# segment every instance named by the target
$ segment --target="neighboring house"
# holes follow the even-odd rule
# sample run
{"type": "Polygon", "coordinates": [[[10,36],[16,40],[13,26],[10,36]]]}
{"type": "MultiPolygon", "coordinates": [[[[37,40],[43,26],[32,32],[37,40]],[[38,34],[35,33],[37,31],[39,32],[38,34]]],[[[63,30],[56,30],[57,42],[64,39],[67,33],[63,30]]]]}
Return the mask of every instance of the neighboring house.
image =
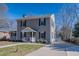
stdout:
{"type": "Polygon", "coordinates": [[[10,39],[10,35],[9,32],[5,31],[0,31],[0,39],[1,39],[5,37],[6,39],[10,39]]]}
{"type": "Polygon", "coordinates": [[[9,34],[10,32],[10,37],[11,39],[9,40],[17,40],[16,37],[17,37],[16,34],[16,30],[14,31],[10,31],[9,34]]]}
{"type": "MultiPolygon", "coordinates": [[[[17,29],[16,34],[13,35],[16,36],[16,40],[20,40],[28,42],[34,42],[42,40],[45,40],[49,43],[51,43],[55,41],[55,16],[53,15],[45,15],[41,16],[27,16],[17,20],[17,29]]],[[[12,35],[11,34],[11,36],[12,36],[12,35]]],[[[15,39],[14,38],[14,40],[15,40],[15,39]]]]}

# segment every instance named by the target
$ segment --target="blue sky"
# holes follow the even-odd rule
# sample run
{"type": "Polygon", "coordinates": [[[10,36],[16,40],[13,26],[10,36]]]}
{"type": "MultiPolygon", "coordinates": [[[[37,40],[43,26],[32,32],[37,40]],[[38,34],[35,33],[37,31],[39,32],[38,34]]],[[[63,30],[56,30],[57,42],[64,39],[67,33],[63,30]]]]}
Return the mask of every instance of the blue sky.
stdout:
{"type": "MultiPolygon", "coordinates": [[[[37,15],[35,16],[39,15],[43,15],[52,14],[57,14],[60,10],[64,4],[52,3],[8,3],[4,4],[0,4],[0,17],[3,17],[3,19],[5,14],[7,18],[13,22],[13,26],[11,27],[16,28],[16,24],[17,26],[16,21],[17,19],[22,17],[23,14],[27,15],[25,16],[30,15],[37,15]]],[[[61,20],[57,19],[60,20],[56,22],[58,22],[61,20]]]]}
{"type": "Polygon", "coordinates": [[[23,4],[25,3],[21,4],[23,3],[12,3],[10,4],[6,4],[8,9],[8,12],[7,12],[10,19],[16,20],[18,18],[22,17],[23,14],[30,15],[30,14],[35,15],[39,15],[50,14],[54,14],[58,13],[63,5],[64,4],[60,4],[56,3],[58,4],[50,3],[52,4],[48,3],[42,3],[44,4],[40,3],[36,3],[38,4],[30,3],[31,4],[27,3],[23,4]]]}
{"type": "MultiPolygon", "coordinates": [[[[11,20],[15,21],[16,22],[15,20],[22,17],[23,14],[27,15],[25,16],[30,15],[40,15],[53,14],[55,15],[56,24],[58,27],[61,27],[61,21],[61,17],[59,17],[58,18],[57,13],[60,13],[61,8],[63,8],[64,4],[66,7],[67,3],[65,4],[66,3],[61,4],[63,3],[6,3],[8,4],[3,4],[4,9],[3,7],[2,11],[3,9],[3,13],[4,11],[7,12],[7,17],[11,20]],[[59,26],[59,25],[60,25],[60,26],[59,26]]],[[[14,27],[16,26],[15,24],[14,27]]],[[[2,13],[1,14],[2,16],[2,13]]]]}
{"type": "MultiPolygon", "coordinates": [[[[59,11],[60,13],[60,10],[63,6],[65,4],[59,3],[8,3],[10,4],[6,4],[8,10],[7,13],[9,19],[11,20],[15,20],[22,17],[23,14],[28,15],[32,14],[33,15],[41,15],[52,14],[56,15],[59,11]]],[[[58,19],[56,23],[59,23],[57,25],[61,24],[60,23],[60,21],[56,16],[55,19],[58,19]]],[[[14,26],[15,28],[15,25],[14,26]]]]}

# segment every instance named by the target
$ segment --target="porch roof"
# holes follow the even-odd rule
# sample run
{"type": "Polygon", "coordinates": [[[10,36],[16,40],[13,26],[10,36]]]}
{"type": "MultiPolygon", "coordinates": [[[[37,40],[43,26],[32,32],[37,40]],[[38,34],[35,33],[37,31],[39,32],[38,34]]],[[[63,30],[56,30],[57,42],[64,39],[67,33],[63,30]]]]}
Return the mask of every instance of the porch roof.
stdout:
{"type": "Polygon", "coordinates": [[[29,27],[27,27],[20,32],[36,32],[36,31],[29,27]]]}

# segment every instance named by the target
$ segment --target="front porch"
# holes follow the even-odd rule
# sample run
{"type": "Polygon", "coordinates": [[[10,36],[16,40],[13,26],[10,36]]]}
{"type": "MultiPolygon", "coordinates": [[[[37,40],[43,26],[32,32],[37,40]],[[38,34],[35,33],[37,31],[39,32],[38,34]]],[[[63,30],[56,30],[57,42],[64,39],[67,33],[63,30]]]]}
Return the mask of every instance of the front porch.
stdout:
{"type": "Polygon", "coordinates": [[[36,31],[30,28],[31,27],[27,27],[21,31],[22,33],[22,41],[27,42],[36,42],[36,31]]]}

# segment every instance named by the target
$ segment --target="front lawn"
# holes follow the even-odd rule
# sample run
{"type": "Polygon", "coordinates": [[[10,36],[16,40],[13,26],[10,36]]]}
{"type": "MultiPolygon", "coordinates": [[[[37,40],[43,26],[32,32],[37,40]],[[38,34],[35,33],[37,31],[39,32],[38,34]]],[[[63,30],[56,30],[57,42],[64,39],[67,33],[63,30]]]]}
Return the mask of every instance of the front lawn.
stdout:
{"type": "Polygon", "coordinates": [[[21,42],[17,42],[5,41],[0,41],[0,46],[10,45],[11,44],[16,44],[21,42]]]}
{"type": "Polygon", "coordinates": [[[37,45],[31,44],[33,45],[29,44],[24,44],[20,45],[14,46],[4,48],[0,48],[0,56],[22,56],[27,54],[38,49],[42,47],[44,45],[37,45]]]}

